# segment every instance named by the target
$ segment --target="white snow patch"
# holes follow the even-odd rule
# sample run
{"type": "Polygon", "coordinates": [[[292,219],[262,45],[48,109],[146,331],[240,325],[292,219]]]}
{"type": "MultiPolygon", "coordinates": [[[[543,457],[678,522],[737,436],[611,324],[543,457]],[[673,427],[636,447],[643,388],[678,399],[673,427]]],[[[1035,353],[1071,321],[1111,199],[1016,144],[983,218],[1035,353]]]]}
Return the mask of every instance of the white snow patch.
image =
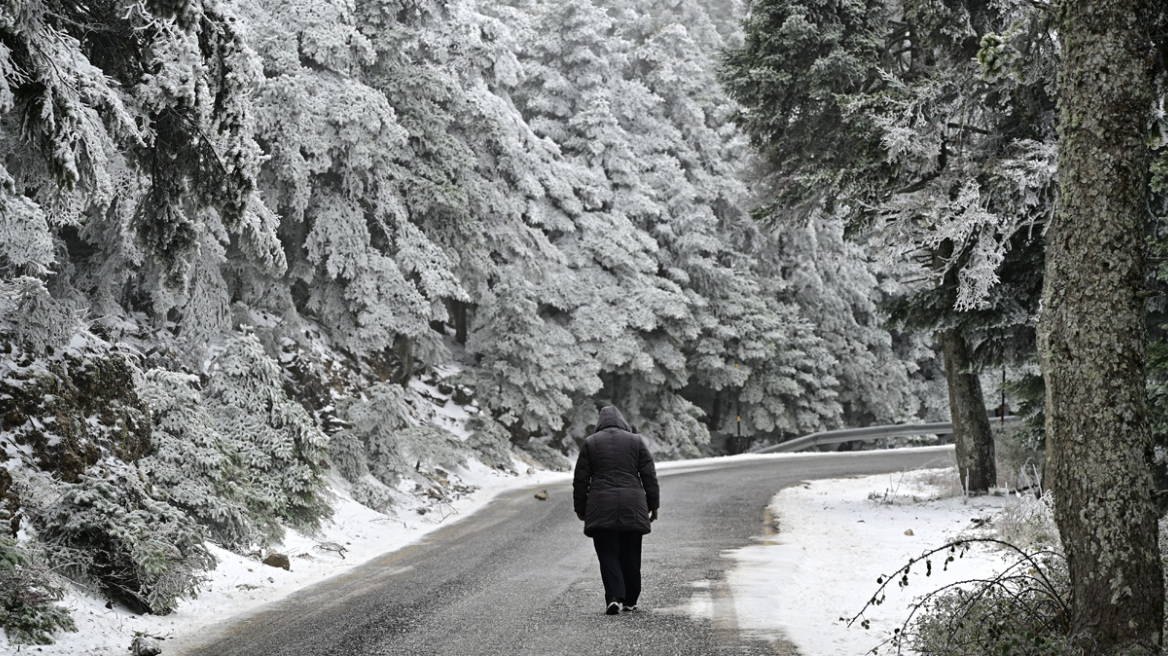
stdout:
{"type": "MultiPolygon", "coordinates": [[[[932,577],[917,576],[906,590],[892,589],[883,605],[867,611],[872,630],[849,627],[838,618],[855,616],[875,591],[877,577],[891,573],[911,559],[968,529],[972,518],[989,516],[1008,501],[1003,497],[937,498],[939,490],[921,478],[931,474],[919,472],[838,480],[815,481],[781,491],[769,506],[780,530],[760,537],[759,544],[726,553],[737,562],[727,576],[739,628],[750,635],[773,640],[782,636],[796,644],[802,656],[861,656],[883,641],[904,619],[910,600],[947,581],[936,561],[932,577]]],[[[471,514],[505,491],[571,480],[571,472],[535,471],[515,460],[513,470],[527,474],[508,474],[475,462],[452,472],[462,483],[479,489],[449,505],[449,513],[418,515],[410,504],[399,504],[394,515],[382,515],[349,499],[340,484],[332,486],[334,516],[316,537],[289,531],[283,544],[274,547],[291,558],[291,572],[265,566],[255,559],[215,549],[220,562],[197,600],[185,600],[170,616],[137,616],[75,589],[63,603],[72,613],[80,632],[56,634],[56,645],[16,647],[0,633],[0,653],[33,653],[49,656],[103,656],[126,652],[135,633],[161,638],[165,654],[199,638],[201,631],[286,597],[300,589],[415,542],[444,525],[471,514]],[[331,548],[344,546],[344,558],[331,548]]],[[[1002,566],[994,553],[971,552],[949,568],[952,576],[971,579],[1002,566]]],[[[716,613],[710,581],[696,582],[687,612],[711,620],[716,613]]],[[[661,472],[699,470],[717,466],[725,457],[659,463],[661,472]]],[[[736,455],[745,460],[811,457],[815,454],[736,455]]]]}
{"type": "Polygon", "coordinates": [[[886,578],[915,558],[962,535],[973,536],[973,519],[994,516],[1010,499],[1004,496],[964,497],[936,483],[945,479],[958,481],[954,469],[815,481],[784,489],[773,498],[768,510],[778,529],[760,538],[760,544],[726,553],[737,563],[727,574],[741,631],[769,642],[783,637],[795,644],[802,656],[861,656],[886,641],[903,622],[913,601],[949,583],[977,578],[1003,569],[1006,563],[997,553],[978,547],[944,568],[944,556],[934,557],[932,576],[925,576],[923,563],[914,568],[909,587],[888,586],[884,604],[863,610],[871,628],[863,629],[859,621],[847,626],[877,591],[879,577],[886,578]]]}
{"type": "Polygon", "coordinates": [[[43,646],[12,645],[0,631],[0,654],[33,653],[46,656],[103,656],[127,652],[136,633],[162,639],[163,653],[173,653],[182,643],[198,639],[202,630],[286,597],[300,589],[353,568],[376,557],[411,544],[438,529],[474,512],[505,491],[567,480],[571,473],[528,470],[528,465],[515,460],[513,469],[528,474],[512,475],[476,463],[453,471],[463,484],[478,487],[474,493],[449,503],[449,512],[421,515],[404,506],[394,515],[384,515],[352,501],[338,486],[332,486],[334,516],[318,535],[310,536],[288,530],[283,543],[272,547],[290,558],[291,571],[265,566],[255,557],[246,557],[212,546],[219,563],[216,569],[206,574],[208,581],[197,599],[181,601],[177,610],[168,616],[137,615],[116,606],[108,609],[104,601],[75,588],[61,604],[70,610],[79,632],[55,634],[55,644],[43,646]],[[343,556],[334,548],[344,547],[343,556]]]}

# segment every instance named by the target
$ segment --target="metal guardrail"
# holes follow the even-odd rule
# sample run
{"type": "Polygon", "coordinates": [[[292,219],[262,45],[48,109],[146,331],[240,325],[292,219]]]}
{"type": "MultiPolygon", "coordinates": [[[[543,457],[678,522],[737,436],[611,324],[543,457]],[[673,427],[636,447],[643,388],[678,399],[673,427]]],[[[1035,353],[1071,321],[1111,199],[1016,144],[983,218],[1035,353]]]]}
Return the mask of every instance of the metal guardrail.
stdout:
{"type": "MultiPolygon", "coordinates": [[[[813,433],[754,451],[749,453],[774,453],[799,451],[823,445],[844,443],[854,441],[870,441],[884,438],[916,435],[952,433],[952,422],[935,422],[933,423],[888,425],[832,430],[813,433]]],[[[1013,416],[1002,418],[994,417],[990,423],[1001,423],[1013,425],[1021,422],[1021,418],[1013,416]]]]}

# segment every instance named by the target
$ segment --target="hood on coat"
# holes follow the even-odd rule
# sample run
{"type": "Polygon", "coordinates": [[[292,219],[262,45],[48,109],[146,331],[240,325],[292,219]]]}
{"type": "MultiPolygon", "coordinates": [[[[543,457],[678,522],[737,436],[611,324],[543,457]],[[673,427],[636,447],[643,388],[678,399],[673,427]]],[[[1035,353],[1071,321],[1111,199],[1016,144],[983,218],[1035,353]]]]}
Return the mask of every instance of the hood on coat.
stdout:
{"type": "Polygon", "coordinates": [[[605,406],[600,411],[596,428],[596,432],[613,427],[632,433],[630,426],[620,411],[614,406],[605,406]]]}

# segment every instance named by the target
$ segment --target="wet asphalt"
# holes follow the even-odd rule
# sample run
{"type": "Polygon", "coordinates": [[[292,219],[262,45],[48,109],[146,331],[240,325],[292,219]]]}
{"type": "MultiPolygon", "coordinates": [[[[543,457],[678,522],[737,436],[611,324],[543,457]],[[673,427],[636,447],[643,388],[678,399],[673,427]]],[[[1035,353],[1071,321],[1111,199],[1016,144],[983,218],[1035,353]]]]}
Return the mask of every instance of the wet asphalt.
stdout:
{"type": "Polygon", "coordinates": [[[874,451],[758,460],[727,458],[714,465],[661,471],[661,516],[643,542],[643,592],[638,611],[611,617],[603,614],[603,592],[592,546],[572,508],[570,484],[539,486],[503,495],[478,512],[433,533],[419,543],[384,556],[204,634],[202,643],[164,656],[614,656],[799,655],[794,646],[784,640],[764,640],[738,631],[725,573],[734,563],[722,553],[756,543],[764,531],[765,506],[781,488],[803,481],[951,465],[953,452],[874,451]],[[536,500],[533,494],[547,488],[549,500],[536,500]]]}

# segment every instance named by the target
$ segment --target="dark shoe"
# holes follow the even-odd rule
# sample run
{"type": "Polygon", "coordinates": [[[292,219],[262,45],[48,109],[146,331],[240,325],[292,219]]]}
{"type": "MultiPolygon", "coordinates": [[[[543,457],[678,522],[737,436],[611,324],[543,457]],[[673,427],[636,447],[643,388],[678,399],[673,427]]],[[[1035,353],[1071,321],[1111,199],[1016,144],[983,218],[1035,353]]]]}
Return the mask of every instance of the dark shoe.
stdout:
{"type": "Polygon", "coordinates": [[[630,605],[632,606],[622,604],[621,610],[625,612],[630,612],[638,610],[636,605],[630,605]]]}
{"type": "Polygon", "coordinates": [[[621,606],[619,602],[615,601],[608,603],[606,610],[606,615],[615,615],[619,614],[621,606]]]}

